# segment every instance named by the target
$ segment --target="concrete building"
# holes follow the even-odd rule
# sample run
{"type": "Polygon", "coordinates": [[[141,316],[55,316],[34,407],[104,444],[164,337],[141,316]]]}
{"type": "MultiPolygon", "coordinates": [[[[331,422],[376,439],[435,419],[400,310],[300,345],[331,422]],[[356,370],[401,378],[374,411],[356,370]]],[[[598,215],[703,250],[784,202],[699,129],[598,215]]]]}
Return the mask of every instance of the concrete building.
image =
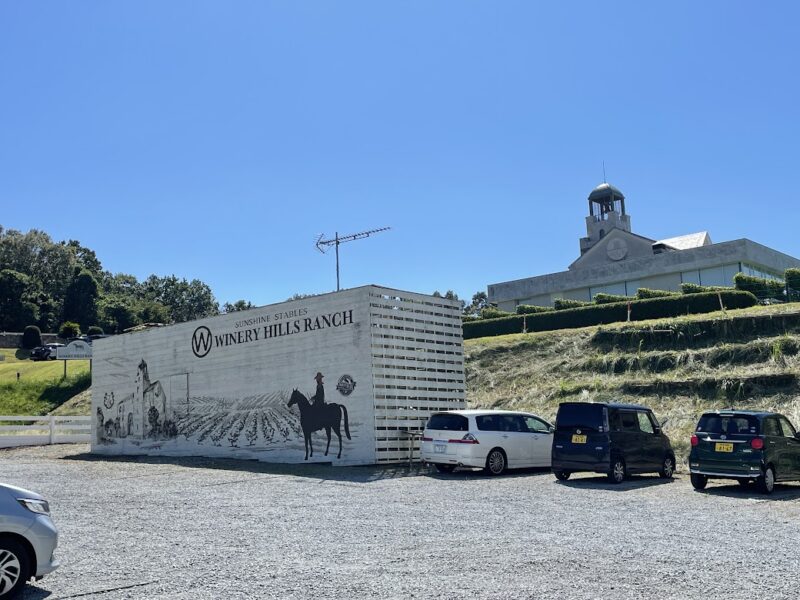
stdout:
{"type": "Polygon", "coordinates": [[[706,231],[667,239],[654,240],[632,232],[630,216],[626,213],[625,197],[619,189],[605,182],[595,188],[588,197],[589,214],[586,218],[587,236],[579,240],[580,255],[565,271],[517,280],[491,284],[488,288],[488,300],[502,310],[513,311],[520,304],[552,306],[555,299],[563,298],[590,301],[597,292],[633,296],[640,287],[678,291],[683,281],[704,285],[731,286],[736,273],[740,272],[759,277],[781,279],[786,268],[800,267],[800,260],[747,239],[742,239],[714,244],[706,231]]]}

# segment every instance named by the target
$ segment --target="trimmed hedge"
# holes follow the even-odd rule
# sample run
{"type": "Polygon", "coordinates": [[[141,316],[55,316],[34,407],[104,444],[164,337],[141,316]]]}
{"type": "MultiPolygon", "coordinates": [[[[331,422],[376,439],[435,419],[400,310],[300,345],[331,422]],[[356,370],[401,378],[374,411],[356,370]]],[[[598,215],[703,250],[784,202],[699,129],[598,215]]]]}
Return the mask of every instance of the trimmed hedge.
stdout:
{"type": "Polygon", "coordinates": [[[554,302],[554,310],[563,310],[583,307],[587,306],[591,306],[595,305],[591,302],[569,299],[556,299],[554,302]]]}
{"type": "Polygon", "coordinates": [[[800,300],[800,269],[796,268],[790,268],[785,271],[785,280],[790,301],[796,301],[800,300]]]}
{"type": "Polygon", "coordinates": [[[42,340],[40,328],[34,325],[30,325],[25,327],[22,338],[22,348],[27,349],[32,349],[39,346],[42,346],[42,340]]]}
{"type": "MultiPolygon", "coordinates": [[[[515,315],[508,317],[464,323],[464,339],[502,335],[523,332],[523,320],[529,332],[576,328],[625,321],[628,316],[628,302],[622,302],[568,309],[530,315],[515,315]]],[[[737,291],[723,291],[638,300],[631,301],[631,320],[635,321],[713,312],[720,309],[720,294],[724,305],[728,309],[746,308],[757,304],[757,298],[749,292],[737,291]]]]}
{"type": "Polygon", "coordinates": [[[499,318],[512,315],[512,313],[498,309],[494,307],[484,307],[480,312],[480,319],[492,319],[499,318]]]}
{"type": "Polygon", "coordinates": [[[531,305],[518,305],[516,308],[516,314],[534,314],[553,311],[555,309],[551,307],[547,307],[531,305]]]}
{"type": "Polygon", "coordinates": [[[622,302],[626,302],[632,299],[628,297],[621,295],[610,294],[602,293],[598,293],[594,295],[593,300],[594,304],[604,304],[622,302]]]}
{"type": "Polygon", "coordinates": [[[682,294],[691,294],[712,292],[725,291],[732,291],[736,288],[731,287],[717,286],[705,286],[687,282],[680,285],[682,294]]]}
{"type": "Polygon", "coordinates": [[[781,300],[785,300],[785,284],[781,281],[765,279],[747,275],[743,273],[737,273],[734,278],[735,286],[737,290],[750,292],[760,299],[773,298],[781,300]]]}
{"type": "Polygon", "coordinates": [[[660,290],[645,288],[639,288],[636,293],[636,298],[642,300],[640,299],[658,298],[663,297],[667,297],[679,295],[678,292],[664,290],[660,290]]]}

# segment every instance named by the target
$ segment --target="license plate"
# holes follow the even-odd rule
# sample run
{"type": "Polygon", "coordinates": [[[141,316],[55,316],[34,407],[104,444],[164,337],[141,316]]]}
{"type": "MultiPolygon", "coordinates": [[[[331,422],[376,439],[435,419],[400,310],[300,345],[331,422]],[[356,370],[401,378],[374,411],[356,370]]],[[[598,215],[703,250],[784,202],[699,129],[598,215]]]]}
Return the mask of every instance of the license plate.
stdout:
{"type": "Polygon", "coordinates": [[[715,444],[715,451],[718,452],[729,452],[727,453],[733,452],[733,443],[721,443],[719,442],[715,444]]]}
{"type": "Polygon", "coordinates": [[[436,444],[435,443],[434,448],[435,453],[446,453],[447,444],[436,444]]]}
{"type": "Polygon", "coordinates": [[[583,444],[587,443],[587,436],[585,435],[580,435],[574,434],[572,437],[572,443],[577,444],[583,444]]]}

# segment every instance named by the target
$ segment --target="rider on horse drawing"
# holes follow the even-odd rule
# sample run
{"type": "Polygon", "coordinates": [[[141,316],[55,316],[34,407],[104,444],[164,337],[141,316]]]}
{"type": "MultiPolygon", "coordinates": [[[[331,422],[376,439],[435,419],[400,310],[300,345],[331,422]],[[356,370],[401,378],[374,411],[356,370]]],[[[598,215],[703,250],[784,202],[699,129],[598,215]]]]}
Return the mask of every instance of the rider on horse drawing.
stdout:
{"type": "Polygon", "coordinates": [[[317,383],[316,392],[312,399],[313,399],[313,406],[318,409],[322,408],[325,403],[325,394],[323,384],[323,375],[319,371],[314,378],[317,383]]]}

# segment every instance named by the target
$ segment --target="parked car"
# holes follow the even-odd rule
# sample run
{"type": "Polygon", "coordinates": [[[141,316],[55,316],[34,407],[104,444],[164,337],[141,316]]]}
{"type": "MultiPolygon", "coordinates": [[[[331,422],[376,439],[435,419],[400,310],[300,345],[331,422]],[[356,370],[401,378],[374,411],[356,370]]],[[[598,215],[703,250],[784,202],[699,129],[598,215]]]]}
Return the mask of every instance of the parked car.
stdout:
{"type": "Polygon", "coordinates": [[[574,472],[593,472],[606,474],[612,483],[621,483],[628,474],[656,472],[663,478],[672,478],[675,468],[675,455],[669,439],[662,431],[663,423],[659,423],[649,408],[632,404],[568,402],[560,404],[556,420],[556,426],[552,450],[552,469],[557,479],[566,480],[574,472]]]}
{"type": "Polygon", "coordinates": [[[58,540],[58,532],[50,516],[49,503],[39,494],[9,485],[0,484],[0,598],[12,598],[31,578],[40,579],[60,566],[54,554],[58,540]]]}
{"type": "Polygon", "coordinates": [[[538,467],[549,467],[553,426],[543,419],[533,414],[522,412],[491,410],[458,410],[438,413],[430,417],[423,434],[421,446],[421,458],[423,462],[431,464],[440,472],[452,472],[456,467],[481,468],[493,475],[499,475],[509,468],[538,467]]]}
{"type": "Polygon", "coordinates": [[[57,347],[64,347],[64,344],[56,343],[51,343],[31,349],[30,359],[34,361],[45,360],[56,360],[57,347]]]}
{"type": "Polygon", "coordinates": [[[783,415],[777,413],[734,410],[725,410],[703,413],[691,438],[691,449],[689,459],[691,484],[699,491],[705,488],[709,479],[733,479],[744,485],[756,484],[760,492],[770,494],[776,481],[800,480],[800,435],[790,421],[783,415]]]}

